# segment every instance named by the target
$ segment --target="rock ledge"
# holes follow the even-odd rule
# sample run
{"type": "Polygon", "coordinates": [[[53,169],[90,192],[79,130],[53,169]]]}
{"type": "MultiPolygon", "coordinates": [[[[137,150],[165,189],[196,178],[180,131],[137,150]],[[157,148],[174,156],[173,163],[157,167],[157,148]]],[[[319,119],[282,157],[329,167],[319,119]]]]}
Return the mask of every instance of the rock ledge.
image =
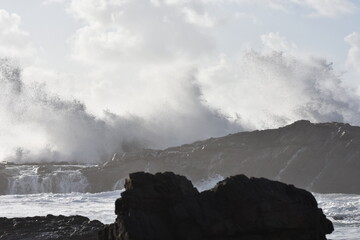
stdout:
{"type": "Polygon", "coordinates": [[[68,217],[60,215],[60,216],[47,215],[42,217],[8,218],[0,218],[0,240],[4,239],[9,240],[96,240],[98,231],[103,225],[102,223],[96,220],[91,221],[87,218],[82,216],[70,216],[68,217]]]}

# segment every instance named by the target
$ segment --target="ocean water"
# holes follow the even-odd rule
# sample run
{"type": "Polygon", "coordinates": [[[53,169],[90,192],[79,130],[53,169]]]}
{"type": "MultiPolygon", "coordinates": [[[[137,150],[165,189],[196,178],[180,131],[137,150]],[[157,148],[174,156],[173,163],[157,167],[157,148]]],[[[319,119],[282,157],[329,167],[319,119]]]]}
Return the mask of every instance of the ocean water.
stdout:
{"type": "Polygon", "coordinates": [[[360,240],[360,195],[350,194],[319,194],[313,193],[318,202],[319,207],[322,208],[326,216],[333,222],[335,230],[331,235],[328,235],[328,239],[339,240],[360,240]]]}
{"type": "MultiPolygon", "coordinates": [[[[91,220],[96,219],[104,223],[110,223],[115,220],[114,205],[115,200],[120,196],[121,190],[96,193],[81,193],[77,192],[69,193],[47,193],[27,194],[5,195],[0,196],[0,217],[13,217],[40,216],[49,214],[58,215],[81,215],[89,217],[91,220]]],[[[327,235],[327,239],[338,240],[360,240],[360,195],[342,194],[314,194],[320,206],[329,219],[333,221],[335,230],[331,235],[327,235]]],[[[215,185],[217,181],[222,180],[222,176],[215,176],[194,185],[201,191],[210,188],[215,185]]]]}
{"type": "Polygon", "coordinates": [[[98,220],[104,223],[109,223],[114,222],[115,218],[114,207],[115,200],[120,197],[120,190],[115,191],[96,193],[80,193],[76,192],[72,193],[47,193],[16,195],[4,195],[0,196],[0,217],[9,217],[44,216],[48,214],[69,216],[70,215],[80,215],[85,216],[93,220],[98,220]]]}

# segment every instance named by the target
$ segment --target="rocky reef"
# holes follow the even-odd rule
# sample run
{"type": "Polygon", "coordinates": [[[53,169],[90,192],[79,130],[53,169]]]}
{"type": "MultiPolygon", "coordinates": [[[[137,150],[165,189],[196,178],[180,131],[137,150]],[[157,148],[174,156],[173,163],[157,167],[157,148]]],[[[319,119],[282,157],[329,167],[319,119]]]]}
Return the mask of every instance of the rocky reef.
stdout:
{"type": "Polygon", "coordinates": [[[170,172],[160,173],[153,175],[149,173],[137,172],[130,175],[125,182],[125,190],[115,204],[115,211],[117,218],[115,223],[105,226],[99,233],[99,240],[210,240],[326,240],[326,234],[333,232],[333,225],[325,216],[311,193],[286,184],[261,178],[249,178],[244,175],[237,175],[226,179],[218,183],[214,188],[200,193],[187,178],[170,172]]]}
{"type": "Polygon", "coordinates": [[[43,217],[10,218],[0,218],[0,239],[3,240],[96,240],[98,230],[104,225],[100,222],[95,220],[91,222],[88,218],[80,216],[69,216],[71,217],[47,215],[43,217]]]}

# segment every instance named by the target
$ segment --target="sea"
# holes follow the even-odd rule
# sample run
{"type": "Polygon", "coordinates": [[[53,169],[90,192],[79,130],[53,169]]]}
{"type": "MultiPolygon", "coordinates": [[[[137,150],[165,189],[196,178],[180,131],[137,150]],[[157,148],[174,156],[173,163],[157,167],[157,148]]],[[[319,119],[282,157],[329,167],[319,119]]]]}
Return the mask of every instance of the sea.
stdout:
{"type": "MultiPolygon", "coordinates": [[[[115,201],[123,190],[118,188],[118,190],[96,193],[84,193],[80,192],[62,193],[47,193],[25,194],[9,194],[0,196],[0,217],[9,217],[45,216],[48,214],[69,216],[70,215],[80,215],[85,216],[92,220],[98,220],[106,224],[112,223],[115,219],[114,206],[115,201]]],[[[329,239],[334,240],[360,240],[360,195],[350,194],[323,194],[313,193],[318,202],[320,208],[322,208],[325,214],[334,224],[335,231],[326,237],[329,239]]],[[[209,189],[215,185],[222,177],[217,175],[195,184],[199,191],[209,189]]]]}

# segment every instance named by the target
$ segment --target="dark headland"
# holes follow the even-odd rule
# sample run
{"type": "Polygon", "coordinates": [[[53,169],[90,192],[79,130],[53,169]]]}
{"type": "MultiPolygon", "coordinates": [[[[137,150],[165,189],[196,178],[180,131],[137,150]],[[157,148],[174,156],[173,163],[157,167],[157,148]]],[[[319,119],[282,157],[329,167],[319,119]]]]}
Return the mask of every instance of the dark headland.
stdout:
{"type": "MultiPolygon", "coordinates": [[[[136,150],[115,154],[109,161],[97,166],[81,166],[77,167],[72,164],[65,166],[61,166],[61,169],[78,170],[86,180],[87,185],[82,187],[82,191],[93,192],[111,191],[117,186],[122,187],[124,180],[130,172],[145,171],[153,173],[159,172],[172,171],[185,176],[195,183],[199,181],[218,174],[224,177],[228,177],[238,174],[244,174],[250,177],[262,177],[287,183],[313,192],[324,193],[349,193],[360,194],[360,128],[342,123],[321,123],[315,124],[308,121],[301,120],[287,126],[275,129],[247,132],[242,132],[218,138],[213,138],[163,150],[154,150],[150,149],[136,150]]],[[[10,164],[0,166],[0,194],[5,194],[9,192],[7,180],[16,174],[10,164]]],[[[58,169],[54,164],[45,163],[34,166],[38,170],[39,180],[50,175],[58,169]]],[[[53,189],[48,190],[52,192],[61,192],[54,179],[53,189]]],[[[67,163],[56,163],[63,165],[67,163]]]]}
{"type": "Polygon", "coordinates": [[[244,174],[251,177],[262,177],[287,183],[313,192],[324,193],[349,193],[360,194],[360,128],[342,123],[320,123],[316,124],[302,120],[281,128],[249,132],[242,132],[218,138],[213,138],[163,150],[154,150],[148,149],[114,155],[113,159],[99,167],[84,169],[84,173],[90,182],[91,190],[95,192],[114,186],[118,180],[124,178],[131,172],[141,171],[156,172],[172,171],[188,177],[193,183],[217,174],[226,177],[238,174],[244,174]]]}

